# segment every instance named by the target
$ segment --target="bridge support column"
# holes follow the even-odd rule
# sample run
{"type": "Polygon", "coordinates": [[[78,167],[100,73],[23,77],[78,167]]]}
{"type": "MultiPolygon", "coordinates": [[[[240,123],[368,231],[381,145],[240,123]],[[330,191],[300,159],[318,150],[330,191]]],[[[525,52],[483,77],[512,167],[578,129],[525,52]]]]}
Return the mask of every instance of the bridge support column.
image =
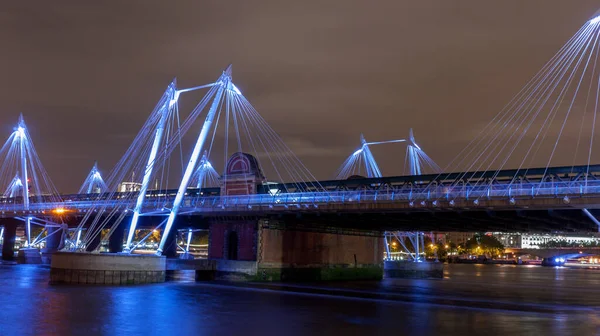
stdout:
{"type": "Polygon", "coordinates": [[[3,263],[12,263],[16,264],[15,257],[15,251],[14,247],[16,239],[16,233],[17,225],[19,222],[18,220],[11,218],[1,219],[4,227],[4,232],[2,250],[2,259],[3,263]]]}
{"type": "Polygon", "coordinates": [[[41,255],[42,263],[46,264],[50,264],[52,255],[64,246],[64,234],[69,227],[65,224],[61,226],[46,226],[47,235],[45,241],[45,248],[41,249],[41,255]]]}
{"type": "Polygon", "coordinates": [[[109,238],[108,244],[109,252],[112,253],[118,253],[123,251],[123,243],[126,224],[129,220],[123,220],[117,226],[109,238]]]}
{"type": "Polygon", "coordinates": [[[367,280],[381,279],[383,275],[383,240],[379,232],[337,229],[333,230],[317,225],[311,228],[304,226],[296,227],[287,223],[256,219],[250,220],[211,222],[209,236],[209,259],[216,259],[216,277],[234,280],[281,281],[367,280]]]}

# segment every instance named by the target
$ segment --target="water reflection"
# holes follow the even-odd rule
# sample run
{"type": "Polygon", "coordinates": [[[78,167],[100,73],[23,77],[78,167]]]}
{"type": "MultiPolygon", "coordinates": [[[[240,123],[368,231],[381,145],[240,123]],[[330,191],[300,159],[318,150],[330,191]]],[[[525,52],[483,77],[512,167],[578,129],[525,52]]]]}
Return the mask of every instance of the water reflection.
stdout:
{"type": "Polygon", "coordinates": [[[361,282],[337,284],[302,284],[305,291],[323,294],[301,294],[263,289],[252,289],[200,283],[172,283],[124,287],[96,286],[48,286],[48,269],[32,266],[0,266],[0,335],[216,335],[254,334],[273,335],[372,335],[401,333],[419,335],[442,334],[448,335],[485,334],[593,334],[599,322],[595,309],[600,303],[600,272],[591,270],[543,268],[539,267],[451,265],[446,272],[447,278],[442,280],[385,280],[381,282],[361,282]],[[327,286],[345,291],[336,296],[328,295],[327,286]]]}

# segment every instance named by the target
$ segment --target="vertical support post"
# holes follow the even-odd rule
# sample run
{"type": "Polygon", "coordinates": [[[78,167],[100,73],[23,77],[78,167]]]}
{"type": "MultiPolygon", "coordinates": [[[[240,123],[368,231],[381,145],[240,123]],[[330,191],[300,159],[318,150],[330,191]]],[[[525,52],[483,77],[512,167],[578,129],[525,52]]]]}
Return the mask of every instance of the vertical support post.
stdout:
{"type": "Polygon", "coordinates": [[[27,243],[27,247],[31,247],[31,219],[28,215],[28,217],[26,217],[26,229],[27,243]]]}
{"type": "Polygon", "coordinates": [[[82,228],[79,228],[77,231],[76,242],[75,247],[76,249],[80,247],[79,246],[81,241],[82,228]]]}
{"type": "Polygon", "coordinates": [[[389,235],[387,231],[385,232],[384,233],[384,239],[385,247],[387,255],[386,256],[386,260],[391,260],[390,255],[391,257],[389,246],[389,235]]]}
{"type": "MultiPolygon", "coordinates": [[[[420,241],[423,253],[425,252],[424,235],[424,233],[420,232],[418,234],[420,237],[420,241]]],[[[419,259],[420,261],[420,258],[419,259]]]]}
{"type": "Polygon", "coordinates": [[[189,252],[191,239],[192,237],[192,229],[190,228],[189,227],[188,231],[186,247],[185,252],[187,255],[189,252]]]}
{"type": "Polygon", "coordinates": [[[219,105],[224,89],[230,85],[231,78],[227,72],[225,73],[218,82],[220,86],[215,96],[202,128],[183,176],[174,200],[172,209],[169,214],[165,228],[156,254],[161,255],[168,236],[173,224],[192,174],[193,173],[201,151],[209,131],[212,125],[213,120],[219,105]]]}
{"type": "MultiPolygon", "coordinates": [[[[130,253],[132,241],[139,218],[143,204],[153,171],[155,161],[163,135],[167,118],[172,106],[171,101],[173,98],[166,101],[164,106],[161,107],[162,113],[156,129],[155,136],[145,169],[141,187],[139,192],[133,212],[133,214],[128,233],[127,240],[124,252],[130,253]]],[[[174,98],[175,92],[174,83],[167,89],[171,91],[170,96],[174,98]]]]}
{"type": "Polygon", "coordinates": [[[3,243],[4,239],[4,227],[0,227],[0,246],[3,243]]]}
{"type": "MultiPolygon", "coordinates": [[[[29,210],[29,186],[27,166],[27,156],[25,143],[26,139],[26,127],[24,123],[23,116],[20,114],[19,121],[17,130],[17,134],[19,141],[20,156],[23,193],[23,210],[29,210]]],[[[26,225],[27,245],[29,246],[31,243],[31,219],[28,215],[26,218],[26,225]]]]}

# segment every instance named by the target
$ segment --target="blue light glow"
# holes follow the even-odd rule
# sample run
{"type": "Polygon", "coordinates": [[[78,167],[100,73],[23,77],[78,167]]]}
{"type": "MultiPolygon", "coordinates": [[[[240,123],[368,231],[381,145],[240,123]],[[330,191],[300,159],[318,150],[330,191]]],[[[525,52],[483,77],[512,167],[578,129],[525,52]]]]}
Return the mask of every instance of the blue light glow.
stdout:
{"type": "Polygon", "coordinates": [[[231,86],[234,91],[235,92],[239,95],[241,95],[242,94],[240,90],[234,85],[236,84],[231,83],[231,86]]]}
{"type": "Polygon", "coordinates": [[[173,97],[170,101],[169,104],[169,108],[170,108],[177,103],[180,96],[181,91],[180,90],[176,90],[178,91],[175,91],[173,97]]]}
{"type": "Polygon", "coordinates": [[[17,135],[21,137],[25,137],[25,129],[21,126],[19,126],[16,131],[17,135]]]}
{"type": "Polygon", "coordinates": [[[590,22],[591,24],[595,24],[599,22],[600,22],[600,16],[598,16],[590,20],[590,22]]]}

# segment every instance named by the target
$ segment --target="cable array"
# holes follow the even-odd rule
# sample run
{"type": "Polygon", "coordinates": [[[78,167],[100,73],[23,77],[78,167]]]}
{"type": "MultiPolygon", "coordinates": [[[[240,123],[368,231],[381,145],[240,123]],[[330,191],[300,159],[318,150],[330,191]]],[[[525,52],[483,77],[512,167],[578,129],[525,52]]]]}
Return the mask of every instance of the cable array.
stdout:
{"type": "MultiPolygon", "coordinates": [[[[188,194],[188,188],[199,188],[227,186],[230,180],[237,183],[240,177],[238,173],[224,173],[220,175],[217,171],[225,172],[228,164],[238,158],[244,158],[250,167],[244,167],[242,175],[254,175],[257,184],[281,183],[282,189],[292,188],[296,191],[309,190],[323,190],[314,177],[244,96],[231,80],[231,67],[228,67],[216,82],[188,89],[177,89],[175,81],[168,87],[132,144],[112,171],[106,180],[107,191],[99,194],[92,209],[87,212],[74,233],[69,237],[72,250],[97,250],[101,240],[107,240],[122,221],[131,218],[125,251],[132,252],[140,242],[132,242],[141,216],[160,213],[170,215],[154,229],[165,228],[159,250],[159,254],[180,207],[190,207],[202,197],[202,193],[188,194]],[[184,121],[180,123],[179,108],[179,99],[184,92],[208,89],[184,121]],[[196,126],[198,118],[205,115],[196,144],[189,155],[182,145],[187,133],[196,126]],[[174,196],[171,190],[175,184],[179,186],[174,196]],[[180,160],[175,160],[176,153],[180,153],[180,160]]],[[[276,193],[287,193],[288,189],[276,193]]]]}
{"type": "MultiPolygon", "coordinates": [[[[22,115],[20,115],[18,124],[0,150],[0,186],[4,186],[3,196],[5,199],[0,208],[4,207],[13,206],[17,203],[22,203],[23,210],[28,211],[31,203],[57,203],[61,201],[59,194],[42,164],[22,115]]],[[[32,241],[31,236],[31,223],[35,224],[34,215],[29,215],[21,219],[26,222],[27,245],[35,245],[36,241],[32,241]]]]}
{"type": "MultiPolygon", "coordinates": [[[[597,161],[598,156],[594,154],[596,122],[600,92],[600,72],[597,66],[599,49],[600,17],[596,17],[585,24],[542,68],[457,156],[443,171],[448,172],[464,172],[449,185],[441,186],[431,184],[430,188],[454,188],[468,186],[482,190],[495,188],[496,178],[501,170],[509,168],[516,168],[515,177],[506,186],[507,193],[511,185],[523,182],[519,176],[525,175],[532,166],[542,167],[545,176],[551,166],[565,166],[586,165],[588,172],[591,162],[597,161]]],[[[540,188],[545,179],[541,179],[536,188],[540,188]]]]}

